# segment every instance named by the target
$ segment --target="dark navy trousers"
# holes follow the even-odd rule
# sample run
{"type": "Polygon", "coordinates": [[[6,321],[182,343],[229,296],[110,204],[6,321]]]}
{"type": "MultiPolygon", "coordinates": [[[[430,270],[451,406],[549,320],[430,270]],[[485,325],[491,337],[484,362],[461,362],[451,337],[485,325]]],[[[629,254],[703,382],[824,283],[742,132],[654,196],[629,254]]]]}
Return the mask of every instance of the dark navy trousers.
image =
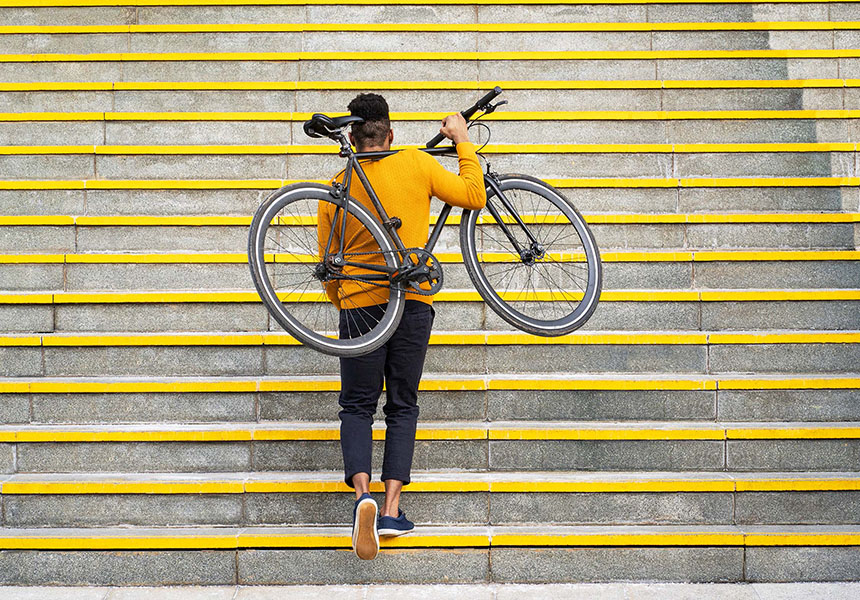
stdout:
{"type": "MultiPolygon", "coordinates": [[[[435,313],[429,304],[407,299],[401,321],[392,337],[380,348],[364,356],[340,359],[341,389],[339,400],[340,435],[346,483],[352,487],[352,477],[358,473],[371,473],[373,418],[385,383],[386,401],[383,407],[386,425],[386,433],[381,480],[394,479],[409,484],[419,409],[417,402],[418,390],[435,313]]],[[[360,309],[345,309],[340,311],[340,337],[349,337],[347,330],[355,331],[356,315],[351,315],[352,311],[376,310],[381,314],[385,307],[381,306],[360,309]]]]}

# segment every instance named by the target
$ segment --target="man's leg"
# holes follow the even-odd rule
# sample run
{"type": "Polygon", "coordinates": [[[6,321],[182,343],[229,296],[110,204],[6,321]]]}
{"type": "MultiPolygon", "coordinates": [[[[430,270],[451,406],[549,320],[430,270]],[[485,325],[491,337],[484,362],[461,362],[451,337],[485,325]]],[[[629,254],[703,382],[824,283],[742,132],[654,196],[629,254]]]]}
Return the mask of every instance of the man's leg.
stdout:
{"type": "Polygon", "coordinates": [[[398,517],[400,492],[402,485],[409,484],[415,441],[415,435],[419,410],[417,403],[418,387],[421,377],[434,315],[431,305],[416,301],[407,301],[402,320],[396,332],[388,343],[388,352],[385,363],[386,401],[383,409],[386,415],[386,435],[382,474],[386,489],[386,496],[382,516],[398,517]]]}
{"type": "MultiPolygon", "coordinates": [[[[372,424],[378,401],[383,388],[386,348],[384,346],[371,353],[363,356],[340,359],[341,391],[339,398],[341,409],[338,414],[341,422],[340,436],[346,483],[355,489],[357,498],[369,491],[372,451],[372,424]]],[[[341,338],[349,337],[347,331],[356,331],[356,320],[352,311],[365,309],[342,310],[340,320],[341,338]]]]}

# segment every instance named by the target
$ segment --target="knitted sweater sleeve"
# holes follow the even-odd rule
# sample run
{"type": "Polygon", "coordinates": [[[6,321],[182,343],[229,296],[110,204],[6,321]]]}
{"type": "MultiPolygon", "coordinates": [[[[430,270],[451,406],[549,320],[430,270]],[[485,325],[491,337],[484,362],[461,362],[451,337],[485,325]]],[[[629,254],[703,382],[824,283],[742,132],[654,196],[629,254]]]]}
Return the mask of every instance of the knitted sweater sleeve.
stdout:
{"type": "Polygon", "coordinates": [[[456,145],[459,161],[459,175],[453,173],[444,168],[439,162],[424,153],[419,153],[426,157],[422,160],[429,174],[430,187],[432,195],[449,204],[468,209],[479,209],[484,207],[486,203],[486,195],[482,171],[476,154],[474,145],[470,142],[462,142],[456,145]]]}

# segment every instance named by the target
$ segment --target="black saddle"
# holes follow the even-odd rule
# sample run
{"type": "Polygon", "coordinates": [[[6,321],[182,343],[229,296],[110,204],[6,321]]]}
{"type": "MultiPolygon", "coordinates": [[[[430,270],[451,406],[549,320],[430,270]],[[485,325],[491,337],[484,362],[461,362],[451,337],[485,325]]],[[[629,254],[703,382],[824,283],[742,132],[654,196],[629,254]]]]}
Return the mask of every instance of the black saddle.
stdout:
{"type": "Polygon", "coordinates": [[[316,138],[326,137],[335,138],[339,135],[344,128],[354,123],[360,123],[364,122],[364,118],[357,116],[349,115],[333,118],[320,113],[315,113],[310,120],[306,121],[303,127],[304,131],[308,136],[316,138]]]}

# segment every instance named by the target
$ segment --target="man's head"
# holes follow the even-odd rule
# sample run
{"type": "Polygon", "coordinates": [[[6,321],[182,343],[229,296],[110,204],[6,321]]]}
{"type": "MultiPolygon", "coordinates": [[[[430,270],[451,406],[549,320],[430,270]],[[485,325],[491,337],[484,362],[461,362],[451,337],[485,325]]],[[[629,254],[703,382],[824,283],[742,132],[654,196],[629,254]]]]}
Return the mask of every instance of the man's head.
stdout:
{"type": "Polygon", "coordinates": [[[366,121],[358,124],[353,124],[350,139],[359,151],[371,148],[388,148],[393,140],[393,133],[391,129],[389,117],[389,108],[385,99],[380,95],[372,93],[362,93],[357,96],[349,103],[348,108],[351,115],[362,117],[366,121]]]}

